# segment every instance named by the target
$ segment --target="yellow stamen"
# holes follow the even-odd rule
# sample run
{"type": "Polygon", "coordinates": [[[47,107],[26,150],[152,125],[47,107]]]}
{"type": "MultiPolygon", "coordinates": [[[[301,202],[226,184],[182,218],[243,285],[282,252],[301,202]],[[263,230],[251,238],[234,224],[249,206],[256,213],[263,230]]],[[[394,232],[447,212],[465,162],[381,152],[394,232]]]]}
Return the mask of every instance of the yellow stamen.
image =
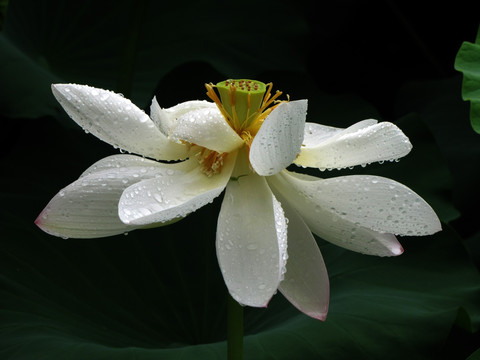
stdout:
{"type": "Polygon", "coordinates": [[[282,95],[282,91],[277,91],[272,96],[273,83],[264,84],[260,82],[252,80],[227,80],[216,85],[212,84],[205,84],[207,91],[207,95],[217,106],[221,113],[233,130],[235,130],[244,141],[248,149],[264,121],[277,106],[282,103],[290,100],[287,94],[287,100],[276,100],[282,95]],[[214,88],[220,92],[221,99],[217,94],[214,88]]]}
{"type": "Polygon", "coordinates": [[[248,148],[249,146],[250,148],[251,142],[252,142],[254,137],[249,131],[246,130],[242,131],[242,132],[240,136],[244,141],[248,148]]]}
{"type": "Polygon", "coordinates": [[[225,153],[219,153],[215,151],[203,148],[197,155],[199,163],[202,165],[202,172],[206,174],[209,177],[213,176],[213,175],[221,173],[224,163],[225,157],[229,154],[225,153]]]}
{"type": "Polygon", "coordinates": [[[226,112],[223,106],[221,101],[214,90],[214,86],[211,82],[210,84],[205,84],[205,86],[207,90],[207,95],[217,106],[220,111],[224,117],[225,118],[227,119],[229,116],[226,112]]]}

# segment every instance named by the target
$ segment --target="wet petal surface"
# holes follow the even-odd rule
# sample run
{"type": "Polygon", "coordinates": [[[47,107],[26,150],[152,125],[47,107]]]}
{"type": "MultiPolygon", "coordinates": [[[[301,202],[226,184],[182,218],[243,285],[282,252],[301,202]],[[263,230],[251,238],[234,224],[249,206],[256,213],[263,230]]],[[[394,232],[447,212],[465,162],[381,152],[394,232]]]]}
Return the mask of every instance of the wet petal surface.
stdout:
{"type": "Polygon", "coordinates": [[[304,175],[300,176],[284,171],[283,172],[268,179],[269,184],[276,194],[277,190],[297,211],[301,216],[312,232],[326,240],[337,245],[353,251],[371,255],[384,256],[392,256],[399,255],[404,252],[402,247],[393,234],[387,233],[381,233],[367,228],[358,223],[350,221],[331,210],[319,205],[313,197],[308,196],[302,186],[309,182],[316,182],[317,178],[304,175]]]}
{"type": "Polygon", "coordinates": [[[128,224],[145,225],[164,222],[183,217],[209,203],[223,191],[230,177],[235,162],[236,152],[227,156],[221,173],[210,177],[206,176],[196,158],[185,161],[179,170],[169,169],[157,177],[139,182],[127,188],[123,193],[119,202],[119,215],[122,221],[128,224]]]}
{"type": "Polygon", "coordinates": [[[153,178],[164,172],[169,171],[172,166],[135,156],[129,155],[116,155],[101,160],[85,171],[79,179],[60,191],[49,203],[36,220],[36,224],[46,232],[56,236],[76,238],[92,238],[109,236],[123,233],[138,228],[138,226],[130,226],[123,223],[118,217],[118,202],[125,188],[144,179],[153,178]]]}
{"type": "Polygon", "coordinates": [[[391,123],[386,122],[378,123],[374,120],[365,120],[341,131],[331,131],[332,136],[327,137],[324,132],[319,131],[318,125],[310,128],[311,135],[307,137],[307,142],[302,146],[301,153],[295,161],[296,164],[307,167],[316,167],[321,169],[342,168],[358,165],[362,165],[377,161],[392,161],[408,154],[412,147],[408,139],[398,127],[391,123]]]}
{"type": "Polygon", "coordinates": [[[282,293],[294,306],[307,315],[320,320],[325,320],[328,311],[329,299],[329,278],[321,252],[311,232],[300,216],[292,206],[285,200],[279,197],[288,220],[288,252],[287,269],[284,279],[280,284],[279,289],[282,293]]]}
{"type": "Polygon", "coordinates": [[[218,220],[216,242],[217,256],[224,280],[232,297],[241,304],[258,307],[265,307],[277,289],[285,271],[287,255],[287,224],[281,204],[275,199],[264,178],[252,173],[249,167],[246,151],[241,150],[239,154],[236,166],[232,174],[232,178],[228,184],[221,208],[218,220]]]}
{"type": "Polygon", "coordinates": [[[282,170],[292,163],[300,152],[300,148],[303,140],[307,106],[307,100],[298,100],[278,105],[265,120],[255,137],[251,145],[250,152],[250,161],[253,168],[259,175],[266,176],[272,175],[282,170]]]}
{"type": "Polygon", "coordinates": [[[230,182],[227,187],[218,220],[216,245],[219,264],[226,284],[232,297],[241,304],[258,307],[265,307],[276,291],[285,271],[287,237],[286,220],[280,204],[274,197],[267,185],[265,179],[255,174],[251,174],[230,182]]]}
{"type": "Polygon", "coordinates": [[[71,118],[86,131],[117,148],[133,153],[159,160],[173,160],[186,159],[188,152],[188,146],[171,142],[167,137],[160,132],[149,117],[129,100],[120,95],[113,92],[84,85],[68,84],[54,84],[52,88],[53,94],[71,118]]]}
{"type": "Polygon", "coordinates": [[[418,195],[407,187],[393,180],[378,176],[352,175],[314,181],[305,181],[291,177],[291,182],[296,189],[301,191],[303,197],[309,199],[319,206],[347,220],[376,231],[393,233],[399,235],[414,235],[419,236],[432,234],[441,230],[441,225],[433,209],[418,195]]]}
{"type": "Polygon", "coordinates": [[[215,109],[216,105],[210,102],[200,100],[188,101],[181,103],[169,108],[161,108],[158,102],[154,96],[150,109],[150,117],[157,127],[165,136],[169,135],[177,119],[183,115],[189,112],[198,110],[206,108],[215,109]]]}
{"type": "Polygon", "coordinates": [[[241,138],[230,126],[217,108],[207,108],[189,112],[177,119],[170,134],[170,138],[175,141],[186,141],[206,148],[221,153],[234,151],[244,144],[241,138]]]}

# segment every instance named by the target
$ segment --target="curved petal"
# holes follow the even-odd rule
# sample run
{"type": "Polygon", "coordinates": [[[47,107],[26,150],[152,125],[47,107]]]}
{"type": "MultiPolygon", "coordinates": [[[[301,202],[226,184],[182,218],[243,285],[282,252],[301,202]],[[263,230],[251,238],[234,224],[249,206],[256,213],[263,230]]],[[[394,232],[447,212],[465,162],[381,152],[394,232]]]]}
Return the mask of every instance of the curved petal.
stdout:
{"type": "Polygon", "coordinates": [[[199,145],[208,149],[221,153],[234,151],[245,143],[242,139],[230,126],[217,108],[206,108],[189,112],[178,118],[175,123],[170,134],[170,138],[175,141],[186,141],[193,144],[199,145]]]}
{"type": "Polygon", "coordinates": [[[307,108],[307,100],[300,100],[279,104],[264,121],[260,129],[252,142],[249,155],[251,164],[253,168],[259,175],[266,176],[272,175],[282,170],[291,164],[299,154],[304,135],[304,131],[307,108]]]}
{"type": "Polygon", "coordinates": [[[91,133],[100,139],[114,146],[136,154],[163,160],[174,160],[185,159],[188,155],[188,146],[172,142],[157,129],[149,117],[129,100],[120,95],[113,92],[84,85],[68,84],[53,84],[52,88],[53,94],[71,118],[87,132],[91,133]]]}
{"type": "Polygon", "coordinates": [[[119,217],[126,224],[144,225],[161,223],[185,216],[210,202],[222,192],[228,181],[235,163],[236,153],[231,153],[225,159],[221,173],[208,177],[203,171],[196,158],[187,161],[190,165],[189,171],[176,172],[170,171],[162,176],[139,182],[127,188],[123,193],[119,202],[119,217]]]}
{"type": "Polygon", "coordinates": [[[118,203],[121,195],[126,187],[143,179],[152,178],[168,171],[176,171],[177,165],[163,164],[132,155],[117,155],[100,160],[89,168],[79,179],[60,191],[49,203],[39,216],[35,222],[40,228],[49,234],[62,237],[81,238],[95,238],[121,234],[139,227],[124,224],[118,217],[118,203]]]}
{"type": "Polygon", "coordinates": [[[296,307],[301,311],[307,315],[320,320],[325,320],[328,311],[329,299],[329,280],[327,270],[319,248],[312,234],[300,216],[292,206],[285,200],[281,197],[278,197],[288,219],[288,252],[289,256],[284,279],[280,284],[279,289],[284,296],[296,307]]]}
{"type": "Polygon", "coordinates": [[[268,187],[264,178],[250,172],[250,175],[242,176],[229,182],[221,208],[218,221],[216,246],[218,259],[224,280],[232,297],[238,302],[245,305],[259,307],[266,307],[270,299],[276,291],[285,271],[287,238],[286,220],[281,205],[275,198],[268,187]]]}
{"type": "Polygon", "coordinates": [[[317,205],[351,222],[360,224],[362,226],[376,231],[393,233],[399,235],[429,235],[441,230],[440,221],[431,207],[418,195],[406,186],[390,179],[376,176],[352,175],[314,181],[305,181],[292,176],[290,181],[305,197],[310,199],[317,205]]]}
{"type": "Polygon", "coordinates": [[[168,137],[176,120],[176,119],[189,112],[205,108],[209,108],[212,109],[217,108],[216,104],[208,101],[200,100],[189,101],[181,103],[169,108],[162,109],[154,96],[150,109],[150,117],[157,127],[164,135],[168,137]]]}
{"type": "Polygon", "coordinates": [[[305,175],[297,177],[286,171],[267,179],[275,194],[280,193],[297,211],[311,230],[320,237],[334,244],[350,250],[370,255],[385,256],[395,256],[403,253],[403,249],[401,245],[393,234],[374,231],[350,221],[323,207],[318,205],[310,194],[303,191],[303,187],[308,183],[313,183],[319,179],[305,175]]]}
{"type": "Polygon", "coordinates": [[[360,122],[361,126],[358,123],[326,139],[320,136],[315,139],[310,138],[308,143],[302,146],[301,153],[295,161],[296,164],[307,167],[316,167],[322,170],[329,168],[342,168],[379,161],[393,160],[404,156],[410,152],[412,146],[408,139],[398,127],[392,123],[386,122],[375,124],[371,124],[365,127],[366,122],[360,122]]]}
{"type": "Polygon", "coordinates": [[[303,141],[302,146],[307,148],[317,146],[322,142],[335,135],[346,131],[353,132],[365,127],[377,124],[377,120],[372,119],[369,119],[358,122],[347,129],[333,127],[319,124],[315,123],[311,123],[307,122],[305,126],[304,137],[303,141]]]}
{"type": "MultiPolygon", "coordinates": [[[[176,163],[163,163],[134,155],[126,154],[119,154],[106,157],[98,161],[88,168],[81,174],[80,178],[98,172],[108,170],[112,170],[120,175],[127,171],[132,171],[132,177],[135,179],[142,179],[155,177],[168,170],[174,170],[177,172],[181,171],[185,172],[190,170],[195,162],[191,161],[187,161],[176,163]],[[132,169],[138,169],[137,173],[133,172],[132,169]],[[151,176],[147,174],[152,174],[151,176]]],[[[132,184],[124,179],[124,183],[128,184],[132,184]]]]}

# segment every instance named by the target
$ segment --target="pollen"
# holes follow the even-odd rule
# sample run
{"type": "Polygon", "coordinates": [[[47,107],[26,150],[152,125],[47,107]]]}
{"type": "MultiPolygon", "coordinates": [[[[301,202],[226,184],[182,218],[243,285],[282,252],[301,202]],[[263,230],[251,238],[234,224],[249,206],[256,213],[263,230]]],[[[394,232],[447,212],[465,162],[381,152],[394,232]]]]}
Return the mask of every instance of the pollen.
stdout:
{"type": "Polygon", "coordinates": [[[209,177],[221,173],[224,164],[224,160],[228,153],[219,153],[215,151],[203,148],[197,155],[198,160],[202,167],[202,172],[209,177]]]}

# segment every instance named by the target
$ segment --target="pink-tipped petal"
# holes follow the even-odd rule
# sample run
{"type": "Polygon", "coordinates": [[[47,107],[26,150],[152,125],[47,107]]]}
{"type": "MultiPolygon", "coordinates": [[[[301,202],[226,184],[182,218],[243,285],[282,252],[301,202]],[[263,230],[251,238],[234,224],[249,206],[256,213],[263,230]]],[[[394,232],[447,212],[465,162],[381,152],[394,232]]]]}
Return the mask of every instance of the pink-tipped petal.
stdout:
{"type": "Polygon", "coordinates": [[[131,155],[116,155],[101,160],[89,168],[79,179],[60,191],[49,203],[37,218],[35,222],[42,230],[52,235],[67,238],[93,238],[109,236],[124,233],[139,227],[127,225],[118,218],[118,202],[125,188],[134,183],[170,172],[174,171],[175,165],[162,164],[154,161],[131,155]]]}
{"type": "Polygon", "coordinates": [[[319,248],[311,232],[300,216],[292,206],[285,200],[279,197],[286,215],[289,220],[288,249],[289,257],[287,261],[287,269],[284,280],[280,284],[279,289],[286,298],[296,307],[302,312],[311,317],[319,320],[324,321],[327,315],[329,303],[329,280],[327,270],[319,248]]]}
{"type": "Polygon", "coordinates": [[[281,173],[269,178],[269,184],[275,192],[279,193],[296,209],[312,232],[324,239],[332,243],[350,250],[370,255],[385,256],[395,256],[400,254],[402,249],[400,244],[394,235],[389,233],[383,233],[366,228],[359,223],[352,222],[337,214],[330,209],[319,206],[317,197],[321,197],[321,193],[313,194],[309,192],[307,193],[303,190],[308,188],[308,184],[323,180],[311,176],[301,175],[284,171],[281,173]]]}

